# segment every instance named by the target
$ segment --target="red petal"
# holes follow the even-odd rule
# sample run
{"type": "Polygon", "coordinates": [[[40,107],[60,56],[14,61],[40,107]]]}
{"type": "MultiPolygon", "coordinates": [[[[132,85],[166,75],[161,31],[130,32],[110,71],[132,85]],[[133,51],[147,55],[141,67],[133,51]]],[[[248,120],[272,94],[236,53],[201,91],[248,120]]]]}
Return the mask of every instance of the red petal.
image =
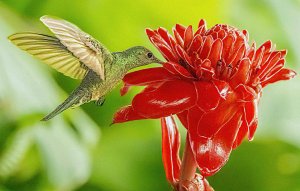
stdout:
{"type": "Polygon", "coordinates": [[[207,138],[212,137],[229,121],[230,121],[237,111],[238,107],[239,106],[235,104],[236,102],[235,98],[236,99],[234,94],[228,94],[228,96],[226,100],[221,103],[220,104],[216,109],[206,113],[202,110],[199,108],[198,110],[194,109],[189,111],[188,116],[189,126],[189,130],[193,130],[193,131],[200,136],[207,137],[207,138]],[[194,117],[194,115],[198,116],[199,117],[194,117]]]}
{"type": "Polygon", "coordinates": [[[251,141],[253,140],[255,132],[257,128],[258,124],[258,120],[256,120],[258,119],[254,120],[252,124],[250,125],[249,130],[248,140],[251,141]]]}
{"type": "Polygon", "coordinates": [[[262,87],[264,87],[269,84],[274,83],[278,81],[284,80],[288,80],[296,76],[296,72],[292,70],[284,68],[282,69],[278,72],[279,73],[274,74],[271,78],[267,80],[262,83],[262,87]]]}
{"type": "Polygon", "coordinates": [[[158,43],[159,44],[166,45],[162,38],[156,34],[155,35],[149,38],[153,45],[154,44],[156,47],[158,43]]]}
{"type": "Polygon", "coordinates": [[[251,59],[249,60],[253,62],[253,61],[255,54],[256,48],[256,44],[254,41],[253,43],[248,51],[247,55],[248,53],[248,58],[251,59]]]}
{"type": "Polygon", "coordinates": [[[285,57],[287,54],[287,50],[283,49],[285,50],[281,50],[277,51],[280,52],[282,57],[282,58],[286,58],[285,57]]]}
{"type": "Polygon", "coordinates": [[[159,50],[167,61],[171,61],[176,62],[178,61],[178,57],[171,49],[166,46],[165,45],[156,43],[156,45],[159,50]]]}
{"type": "Polygon", "coordinates": [[[272,46],[272,42],[269,40],[265,42],[258,48],[258,50],[263,49],[264,49],[264,52],[269,52],[272,46]]]}
{"type": "Polygon", "coordinates": [[[171,44],[168,31],[165,29],[161,27],[159,27],[158,32],[159,34],[169,46],[170,48],[171,46],[171,44]]]}
{"type": "Polygon", "coordinates": [[[223,99],[226,99],[227,94],[228,94],[231,89],[229,85],[226,81],[217,80],[213,80],[213,82],[218,91],[218,92],[223,99]]]}
{"type": "Polygon", "coordinates": [[[232,56],[229,56],[228,64],[231,64],[234,68],[238,63],[238,61],[240,61],[244,55],[245,53],[245,44],[241,44],[236,51],[235,49],[234,51],[235,47],[231,52],[232,52],[231,55],[232,56]]]}
{"type": "Polygon", "coordinates": [[[219,171],[222,166],[224,166],[228,159],[232,149],[233,144],[237,134],[238,130],[241,125],[241,113],[237,112],[232,119],[225,124],[222,128],[214,137],[210,138],[205,137],[201,136],[197,133],[193,132],[189,130],[190,141],[192,149],[196,157],[196,160],[200,171],[203,176],[210,176],[214,174],[219,171]]]}
{"type": "Polygon", "coordinates": [[[283,58],[279,60],[276,64],[271,70],[261,81],[262,82],[271,78],[271,77],[282,69],[285,63],[285,59],[283,58]]]}
{"type": "Polygon", "coordinates": [[[171,73],[185,78],[194,79],[194,77],[182,66],[176,63],[172,62],[168,62],[163,64],[163,67],[171,73]]]}
{"type": "Polygon", "coordinates": [[[146,31],[146,33],[149,38],[149,39],[153,36],[157,34],[152,30],[147,28],[146,31]]]}
{"type": "MultiPolygon", "coordinates": [[[[199,81],[198,82],[194,82],[197,93],[197,104],[203,111],[207,112],[211,110],[214,110],[219,104],[221,98],[225,95],[227,95],[227,93],[230,87],[229,86],[226,82],[226,85],[220,91],[222,92],[222,97],[215,84],[211,82],[199,81]]],[[[217,80],[216,83],[218,83],[217,80]]]]}
{"type": "Polygon", "coordinates": [[[246,47],[244,43],[237,51],[236,57],[234,59],[232,63],[233,66],[237,66],[235,65],[238,64],[244,56],[246,51],[246,47]]]}
{"type": "Polygon", "coordinates": [[[199,55],[202,60],[206,59],[207,58],[210,51],[211,50],[211,46],[213,42],[213,40],[212,36],[207,36],[204,41],[202,48],[200,51],[200,54],[199,55]]]}
{"type": "Polygon", "coordinates": [[[131,86],[143,86],[152,84],[157,83],[161,83],[161,82],[173,80],[179,78],[173,75],[164,68],[162,67],[158,67],[156,68],[150,68],[137,71],[126,74],[123,79],[124,83],[124,87],[121,90],[121,95],[125,95],[130,87],[131,86]]]}
{"type": "Polygon", "coordinates": [[[177,114],[177,116],[182,124],[185,128],[188,128],[188,119],[187,118],[188,110],[186,110],[182,112],[177,114]]]}
{"type": "Polygon", "coordinates": [[[277,64],[281,57],[281,53],[279,51],[273,58],[263,65],[262,66],[258,71],[257,75],[255,76],[257,76],[261,79],[263,79],[263,77],[267,75],[273,67],[277,64]]]}
{"type": "Polygon", "coordinates": [[[247,30],[242,30],[242,32],[246,38],[246,41],[250,40],[249,39],[249,35],[247,30]]]}
{"type": "Polygon", "coordinates": [[[235,90],[234,90],[237,96],[237,101],[244,102],[253,102],[257,97],[257,93],[251,88],[248,86],[243,85],[245,84],[241,84],[237,86],[235,90]]]}
{"type": "Polygon", "coordinates": [[[255,61],[255,65],[254,63],[253,68],[261,68],[263,64],[264,65],[268,58],[270,58],[271,55],[272,57],[272,52],[270,52],[270,51],[272,47],[272,43],[271,41],[267,41],[257,49],[256,57],[255,61]]]}
{"type": "Polygon", "coordinates": [[[241,126],[239,130],[233,146],[233,148],[235,148],[239,146],[242,142],[242,141],[248,133],[248,139],[249,141],[253,140],[253,138],[255,131],[257,127],[258,116],[257,115],[257,102],[256,100],[254,101],[245,103],[244,110],[244,115],[242,121],[243,121],[241,126]]]}
{"type": "Polygon", "coordinates": [[[158,82],[172,80],[176,78],[176,77],[166,70],[165,68],[161,67],[157,67],[155,68],[151,68],[140,70],[126,74],[123,79],[124,83],[128,84],[129,85],[133,85],[142,86],[147,85],[158,82]]]}
{"type": "Polygon", "coordinates": [[[263,58],[263,56],[265,52],[265,48],[263,45],[262,49],[260,46],[260,48],[256,50],[254,60],[253,58],[253,62],[251,68],[253,69],[260,68],[261,62],[263,58]]]}
{"type": "Polygon", "coordinates": [[[147,118],[156,118],[163,117],[178,113],[191,107],[194,105],[196,101],[195,88],[193,84],[187,81],[179,80],[172,81],[166,82],[156,89],[149,91],[145,91],[136,95],[132,101],[132,105],[135,111],[141,115],[147,118]]]}
{"type": "Polygon", "coordinates": [[[181,162],[179,157],[180,139],[180,135],[177,127],[173,117],[172,116],[168,116],[168,117],[161,118],[162,134],[162,158],[166,175],[168,181],[172,184],[174,184],[179,181],[180,173],[180,168],[181,162]]]}
{"type": "Polygon", "coordinates": [[[248,127],[251,126],[254,121],[257,120],[258,116],[257,105],[258,107],[258,101],[256,100],[254,100],[250,102],[246,102],[244,108],[244,113],[245,121],[248,127]]]}
{"type": "Polygon", "coordinates": [[[247,58],[246,58],[241,61],[237,71],[232,78],[230,82],[233,88],[234,87],[235,87],[240,84],[245,84],[248,79],[249,75],[250,65],[251,64],[249,59],[247,58]]]}
{"type": "Polygon", "coordinates": [[[175,47],[177,44],[174,38],[170,35],[169,34],[169,39],[171,43],[171,47],[174,53],[176,51],[175,48],[175,47]]]}
{"type": "Polygon", "coordinates": [[[223,39],[225,37],[226,33],[222,28],[217,34],[217,38],[219,39],[223,39]]]}
{"type": "Polygon", "coordinates": [[[223,47],[221,39],[217,39],[217,41],[216,39],[212,45],[208,58],[211,61],[212,67],[215,67],[217,63],[221,58],[222,50],[222,45],[223,47]]]}
{"type": "Polygon", "coordinates": [[[206,23],[204,19],[202,19],[199,21],[198,28],[202,28],[202,26],[205,30],[206,26],[206,23]]]}
{"type": "Polygon", "coordinates": [[[230,50],[234,41],[235,38],[231,35],[226,36],[223,40],[223,44],[222,57],[228,66],[229,62],[229,56],[230,50]]]}
{"type": "Polygon", "coordinates": [[[180,58],[188,64],[189,64],[190,67],[193,68],[193,65],[189,56],[186,52],[181,46],[177,45],[175,47],[177,54],[177,56],[178,54],[180,58]]]}
{"type": "Polygon", "coordinates": [[[202,111],[199,107],[195,106],[197,107],[193,107],[188,110],[187,115],[187,125],[188,125],[187,129],[192,132],[192,131],[196,133],[197,135],[197,130],[199,122],[203,116],[204,114],[203,109],[202,111]]]}
{"type": "Polygon", "coordinates": [[[235,140],[233,145],[233,149],[237,148],[240,145],[247,134],[248,132],[248,127],[245,121],[243,121],[241,127],[239,128],[238,133],[235,140]]]}
{"type": "Polygon", "coordinates": [[[123,96],[128,92],[131,86],[126,84],[124,84],[122,88],[120,90],[120,95],[123,96]]]}
{"type": "Polygon", "coordinates": [[[203,41],[202,42],[202,37],[200,35],[196,35],[198,36],[195,36],[190,46],[187,51],[189,53],[187,54],[192,54],[194,52],[198,52],[200,48],[203,41]]]}
{"type": "Polygon", "coordinates": [[[215,74],[215,70],[212,68],[210,60],[206,59],[200,64],[202,65],[198,65],[198,68],[196,70],[196,75],[200,78],[206,79],[207,80],[211,80],[215,74]]]}
{"type": "Polygon", "coordinates": [[[178,45],[180,45],[182,48],[184,46],[184,42],[183,38],[179,33],[177,30],[173,30],[175,39],[178,45]]]}
{"type": "Polygon", "coordinates": [[[179,24],[176,24],[175,29],[181,37],[183,39],[184,38],[184,34],[186,30],[186,27],[183,26],[179,24]]]}
{"type": "Polygon", "coordinates": [[[232,52],[230,53],[235,53],[236,52],[244,45],[245,47],[245,39],[243,37],[239,36],[238,35],[235,41],[233,46],[232,47],[232,51],[231,49],[232,52]]]}
{"type": "Polygon", "coordinates": [[[141,119],[145,119],[144,117],[135,112],[132,106],[130,105],[123,107],[117,111],[114,115],[113,119],[113,123],[111,124],[120,123],[121,123],[129,121],[137,120],[141,119]]]}
{"type": "Polygon", "coordinates": [[[265,53],[262,60],[262,66],[263,66],[276,56],[277,53],[281,53],[278,51],[274,51],[270,52],[265,52],[265,53]]]}
{"type": "Polygon", "coordinates": [[[193,39],[193,32],[191,24],[190,27],[189,25],[185,31],[184,38],[184,48],[187,49],[191,43],[193,39]]]}

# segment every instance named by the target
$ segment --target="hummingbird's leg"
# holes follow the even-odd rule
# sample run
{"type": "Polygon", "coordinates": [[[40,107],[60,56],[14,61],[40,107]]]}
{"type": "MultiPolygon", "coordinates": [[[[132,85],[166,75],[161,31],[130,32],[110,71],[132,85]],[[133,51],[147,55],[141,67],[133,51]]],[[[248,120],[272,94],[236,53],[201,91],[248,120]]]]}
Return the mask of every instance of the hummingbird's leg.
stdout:
{"type": "Polygon", "coordinates": [[[97,106],[102,106],[103,105],[105,101],[105,97],[103,96],[101,97],[95,102],[97,106]]]}

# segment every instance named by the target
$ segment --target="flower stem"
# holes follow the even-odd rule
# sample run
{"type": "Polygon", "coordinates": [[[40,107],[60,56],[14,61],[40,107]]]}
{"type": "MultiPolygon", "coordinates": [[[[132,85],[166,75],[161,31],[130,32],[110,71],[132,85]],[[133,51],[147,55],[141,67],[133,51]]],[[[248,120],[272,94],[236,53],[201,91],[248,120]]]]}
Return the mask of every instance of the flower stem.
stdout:
{"type": "Polygon", "coordinates": [[[193,180],[194,179],[197,167],[197,162],[196,164],[195,158],[191,149],[191,147],[188,134],[187,135],[185,147],[185,148],[183,156],[183,160],[181,166],[181,170],[179,184],[179,191],[183,191],[184,190],[183,186],[184,182],[189,182],[193,180]]]}

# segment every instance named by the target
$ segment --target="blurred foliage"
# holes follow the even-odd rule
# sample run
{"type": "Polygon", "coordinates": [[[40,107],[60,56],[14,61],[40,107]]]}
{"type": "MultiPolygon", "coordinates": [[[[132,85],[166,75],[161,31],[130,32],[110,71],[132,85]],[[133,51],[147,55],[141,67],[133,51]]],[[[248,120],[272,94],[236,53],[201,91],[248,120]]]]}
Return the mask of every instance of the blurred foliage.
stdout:
{"type": "MultiPolygon", "coordinates": [[[[159,120],[146,120],[117,125],[109,127],[113,113],[120,107],[129,103],[132,96],[141,89],[135,87],[126,97],[120,97],[118,88],[108,95],[104,106],[100,108],[91,103],[74,110],[69,110],[48,123],[40,123],[39,119],[50,111],[66,97],[66,92],[72,91],[79,82],[68,78],[58,73],[16,48],[7,41],[7,36],[15,32],[24,31],[38,31],[44,33],[50,33],[39,21],[39,17],[46,14],[61,17],[74,23],[106,45],[111,51],[119,51],[134,45],[145,45],[159,55],[155,49],[149,42],[144,32],[146,27],[155,28],[162,26],[170,30],[175,23],[190,24],[196,25],[200,18],[204,18],[210,26],[219,23],[227,23],[249,31],[251,42],[254,38],[259,45],[269,39],[276,43],[279,49],[288,48],[289,52],[287,58],[288,64],[295,69],[299,68],[300,56],[299,52],[300,32],[300,2],[295,0],[246,0],[242,1],[234,0],[167,1],[149,0],[134,1],[126,0],[84,0],[49,0],[45,1],[33,0],[1,0],[0,7],[0,191],[23,191],[32,190],[51,191],[70,190],[91,191],[102,190],[109,191],[172,190],[165,179],[161,156],[161,138],[159,120]]],[[[232,155],[228,163],[217,175],[209,178],[211,184],[218,191],[238,190],[249,191],[259,190],[267,191],[300,191],[300,129],[300,102],[298,98],[300,94],[299,77],[295,79],[266,88],[260,107],[260,123],[256,138],[252,143],[244,143],[232,155]]],[[[185,132],[181,127],[183,138],[185,132]]]]}

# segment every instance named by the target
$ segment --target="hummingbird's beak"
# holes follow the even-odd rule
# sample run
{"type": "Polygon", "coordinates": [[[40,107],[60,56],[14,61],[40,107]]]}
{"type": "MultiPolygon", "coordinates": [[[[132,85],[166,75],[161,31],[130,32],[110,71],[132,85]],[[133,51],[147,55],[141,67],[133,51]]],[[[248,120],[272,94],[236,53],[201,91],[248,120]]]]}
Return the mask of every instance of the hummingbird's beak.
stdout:
{"type": "Polygon", "coordinates": [[[164,62],[157,58],[155,59],[155,63],[161,64],[165,63],[164,62]]]}

